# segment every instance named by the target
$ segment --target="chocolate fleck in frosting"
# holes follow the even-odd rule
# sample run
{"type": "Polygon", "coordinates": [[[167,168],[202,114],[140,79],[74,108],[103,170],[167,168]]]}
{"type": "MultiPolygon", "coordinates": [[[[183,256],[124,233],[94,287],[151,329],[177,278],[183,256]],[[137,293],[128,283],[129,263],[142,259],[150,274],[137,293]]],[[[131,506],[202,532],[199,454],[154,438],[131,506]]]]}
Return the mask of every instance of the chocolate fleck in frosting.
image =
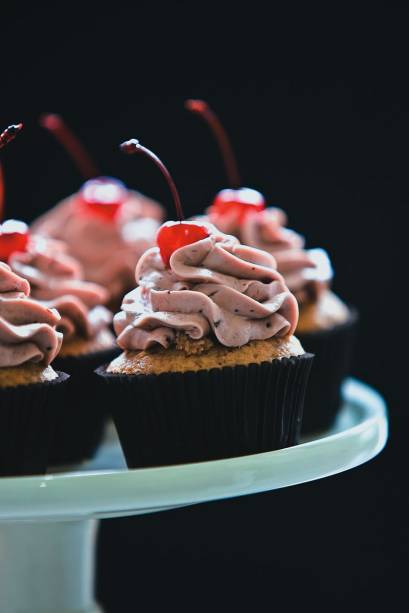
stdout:
{"type": "Polygon", "coordinates": [[[112,314],[106,307],[102,306],[107,297],[107,290],[97,284],[83,281],[82,266],[73,258],[67,255],[65,246],[62,242],[36,236],[30,238],[27,252],[15,252],[10,259],[10,265],[13,271],[30,282],[32,298],[38,300],[41,305],[50,309],[57,309],[61,316],[56,328],[64,334],[64,343],[80,337],[89,340],[96,338],[101,331],[107,330],[112,320],[112,314]]]}
{"type": "Polygon", "coordinates": [[[7,264],[0,262],[0,368],[19,366],[32,363],[37,363],[47,367],[54,359],[60,350],[62,342],[62,334],[56,331],[56,327],[60,321],[60,317],[57,311],[29,298],[30,290],[29,282],[15,274],[7,264]]]}
{"type": "Polygon", "coordinates": [[[152,200],[134,191],[126,190],[124,200],[115,218],[110,221],[88,212],[81,205],[81,192],[72,195],[35,221],[31,229],[33,233],[61,240],[66,243],[69,254],[76,258],[82,265],[85,279],[103,286],[108,290],[107,300],[111,302],[120,299],[134,285],[134,272],[137,261],[144,251],[154,244],[156,232],[164,216],[163,208],[152,200]]]}
{"type": "Polygon", "coordinates": [[[247,213],[244,221],[239,221],[237,214],[234,210],[230,213],[226,212],[219,214],[210,207],[207,212],[211,221],[222,231],[237,236],[243,244],[263,250],[273,255],[276,260],[278,270],[284,277],[287,285],[301,305],[310,302],[316,302],[329,286],[333,276],[333,272],[327,253],[322,249],[304,249],[304,237],[285,227],[287,220],[285,213],[279,208],[268,208],[261,212],[247,213]]]}
{"type": "Polygon", "coordinates": [[[224,234],[208,224],[209,236],[199,241],[182,247],[172,253],[168,268],[164,264],[158,247],[151,248],[141,257],[136,268],[136,279],[138,287],[125,296],[121,311],[113,318],[120,348],[129,351],[145,350],[157,347],[168,348],[177,342],[177,333],[183,331],[189,339],[197,340],[209,337],[214,338],[218,344],[227,347],[240,347],[251,341],[285,337],[292,334],[297,324],[298,316],[297,301],[285,284],[283,277],[277,272],[275,259],[272,255],[254,248],[241,245],[236,238],[224,234]]]}

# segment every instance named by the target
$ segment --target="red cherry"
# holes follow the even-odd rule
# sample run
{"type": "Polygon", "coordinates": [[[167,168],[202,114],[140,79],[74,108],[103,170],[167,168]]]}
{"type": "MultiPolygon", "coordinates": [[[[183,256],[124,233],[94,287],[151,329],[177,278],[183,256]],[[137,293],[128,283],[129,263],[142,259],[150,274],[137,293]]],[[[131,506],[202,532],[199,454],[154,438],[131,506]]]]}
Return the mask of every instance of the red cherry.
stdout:
{"type": "Polygon", "coordinates": [[[160,251],[161,256],[165,266],[169,266],[170,258],[174,251],[183,246],[191,244],[201,240],[209,236],[209,230],[203,225],[196,222],[189,222],[183,221],[184,216],[179,194],[175,184],[168,170],[161,160],[152,152],[143,146],[136,139],[132,139],[121,144],[120,149],[128,154],[141,153],[155,163],[168,183],[169,188],[172,194],[179,221],[175,222],[171,221],[164,224],[159,229],[156,237],[156,241],[160,251]]]}
{"type": "Polygon", "coordinates": [[[241,224],[249,213],[262,211],[265,207],[265,199],[261,193],[251,188],[241,188],[239,189],[224,189],[217,194],[209,210],[211,221],[216,222],[218,217],[233,213],[236,213],[237,222],[241,224]]]}
{"type": "Polygon", "coordinates": [[[217,218],[226,214],[230,214],[235,213],[237,221],[240,224],[244,221],[248,213],[262,211],[265,207],[265,200],[261,193],[255,190],[248,188],[237,188],[240,184],[240,178],[234,152],[227,134],[221,122],[218,117],[205,101],[199,100],[187,100],[184,105],[188,110],[198,115],[204,119],[212,131],[218,144],[225,164],[226,172],[231,189],[225,189],[217,194],[210,209],[210,217],[213,222],[217,224],[217,218]]]}
{"type": "Polygon", "coordinates": [[[111,222],[114,219],[127,197],[127,190],[125,186],[121,181],[108,177],[101,177],[87,181],[78,193],[77,202],[83,211],[111,222]]]}
{"type": "Polygon", "coordinates": [[[170,258],[174,251],[182,247],[204,239],[209,236],[209,230],[204,226],[198,223],[185,221],[179,222],[169,221],[162,225],[158,231],[156,241],[160,251],[161,256],[165,266],[169,266],[170,258]]]}
{"type": "Polygon", "coordinates": [[[8,220],[1,225],[0,226],[0,261],[4,261],[7,262],[12,253],[19,251],[26,251],[29,238],[28,226],[24,222],[13,220],[8,220]]]}

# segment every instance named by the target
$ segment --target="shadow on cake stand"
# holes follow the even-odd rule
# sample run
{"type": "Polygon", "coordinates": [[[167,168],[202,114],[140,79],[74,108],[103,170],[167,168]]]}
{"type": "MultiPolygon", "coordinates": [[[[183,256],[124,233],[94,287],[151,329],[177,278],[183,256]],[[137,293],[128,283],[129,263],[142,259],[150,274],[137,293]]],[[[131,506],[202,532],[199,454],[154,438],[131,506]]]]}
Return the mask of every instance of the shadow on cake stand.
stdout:
{"type": "Polygon", "coordinates": [[[147,469],[127,470],[118,442],[111,433],[95,458],[80,471],[55,475],[0,479],[0,610],[9,613],[96,613],[100,611],[94,600],[93,589],[96,530],[99,519],[145,514],[211,501],[269,491],[319,479],[348,470],[368,461],[381,451],[387,440],[387,419],[385,403],[376,391],[356,380],[350,379],[345,382],[343,392],[344,403],[335,426],[331,431],[311,437],[297,446],[267,453],[215,461],[147,469]]]}

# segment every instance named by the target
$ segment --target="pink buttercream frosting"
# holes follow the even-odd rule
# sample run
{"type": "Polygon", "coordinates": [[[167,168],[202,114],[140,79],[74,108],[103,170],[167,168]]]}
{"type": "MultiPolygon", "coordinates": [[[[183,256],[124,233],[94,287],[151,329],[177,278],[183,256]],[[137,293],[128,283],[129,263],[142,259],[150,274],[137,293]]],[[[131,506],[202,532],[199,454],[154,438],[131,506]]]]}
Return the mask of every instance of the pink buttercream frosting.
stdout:
{"type": "Polygon", "coordinates": [[[57,311],[29,298],[30,286],[26,280],[15,274],[7,264],[0,262],[0,367],[10,367],[17,366],[32,362],[42,363],[47,366],[52,362],[60,350],[62,342],[62,334],[56,331],[55,327],[59,324],[60,317],[57,311]]]}
{"type": "Polygon", "coordinates": [[[62,317],[57,326],[58,330],[64,333],[64,340],[74,337],[93,338],[102,330],[108,327],[112,321],[112,313],[102,305],[107,299],[108,291],[98,284],[84,281],[81,265],[73,258],[66,253],[66,248],[63,242],[37,236],[31,237],[27,252],[17,252],[12,255],[9,262],[12,270],[30,283],[32,297],[48,308],[56,308],[62,317]]]}
{"type": "Polygon", "coordinates": [[[289,288],[295,295],[300,304],[317,301],[323,291],[327,289],[333,276],[333,272],[327,253],[322,249],[304,249],[305,242],[303,237],[297,233],[285,227],[287,221],[285,213],[277,208],[268,208],[262,212],[248,213],[243,223],[239,224],[235,213],[214,216],[210,207],[208,212],[210,219],[221,231],[237,236],[242,243],[266,251],[275,257],[278,270],[284,277],[289,288]]]}
{"type": "Polygon", "coordinates": [[[210,235],[204,239],[178,249],[171,255],[169,268],[165,267],[157,247],[149,249],[141,258],[136,268],[136,280],[139,286],[124,297],[121,311],[114,317],[114,325],[120,347],[127,350],[142,350],[158,345],[166,348],[173,342],[177,331],[183,331],[193,339],[200,339],[212,333],[222,345],[229,347],[239,347],[252,340],[279,337],[292,334],[298,322],[298,308],[296,299],[285,285],[283,277],[277,272],[275,259],[269,253],[241,245],[237,239],[222,233],[209,224],[210,235]]]}
{"type": "Polygon", "coordinates": [[[134,284],[134,272],[137,261],[144,251],[155,243],[156,232],[164,216],[164,212],[161,206],[152,200],[136,192],[128,190],[126,198],[114,219],[107,220],[87,212],[79,207],[79,192],[66,199],[34,222],[32,232],[65,241],[69,253],[79,261],[83,267],[85,279],[99,284],[108,289],[108,300],[120,299],[134,284]]]}

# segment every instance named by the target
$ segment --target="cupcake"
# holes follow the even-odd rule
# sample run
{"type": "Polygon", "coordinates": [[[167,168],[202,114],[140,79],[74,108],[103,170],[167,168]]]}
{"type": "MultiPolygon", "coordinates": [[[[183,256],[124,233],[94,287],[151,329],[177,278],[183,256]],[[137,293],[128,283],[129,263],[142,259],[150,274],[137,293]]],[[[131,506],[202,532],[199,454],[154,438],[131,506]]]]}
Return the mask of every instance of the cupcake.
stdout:
{"type": "Polygon", "coordinates": [[[0,261],[0,393],[1,415],[0,440],[0,476],[23,475],[45,473],[49,462],[49,457],[55,434],[54,430],[60,411],[61,402],[69,386],[64,385],[69,375],[55,371],[50,365],[59,353],[62,342],[62,334],[55,329],[61,319],[56,309],[50,309],[29,297],[30,287],[27,281],[14,273],[6,263],[0,261]]]}
{"type": "Polygon", "coordinates": [[[284,212],[277,208],[265,208],[265,200],[261,193],[253,189],[240,187],[240,179],[234,154],[226,133],[218,118],[204,101],[193,100],[186,103],[187,108],[207,121],[219,143],[231,188],[220,190],[204,216],[196,219],[211,222],[221,231],[235,236],[245,245],[263,250],[274,256],[278,270],[283,276],[288,287],[297,299],[300,311],[296,333],[304,348],[315,355],[314,363],[306,396],[302,431],[307,434],[328,429],[333,425],[341,403],[341,385],[350,368],[352,346],[358,314],[330,290],[333,272],[329,257],[323,249],[305,249],[303,237],[286,227],[287,220],[284,212]]]}
{"type": "Polygon", "coordinates": [[[33,233],[64,241],[70,254],[80,262],[83,268],[85,279],[103,286],[108,290],[107,300],[110,307],[117,307],[122,297],[133,285],[135,266],[141,254],[154,243],[156,232],[164,216],[164,211],[158,203],[135,191],[127,189],[121,181],[108,177],[98,177],[98,172],[78,142],[72,147],[73,135],[69,132],[68,143],[67,138],[68,129],[58,116],[50,115],[43,118],[43,125],[54,133],[65,144],[76,160],[83,174],[92,178],[85,183],[79,191],[65,199],[35,221],[32,226],[33,233]]]}
{"type": "MultiPolygon", "coordinates": [[[[265,252],[241,245],[236,238],[224,234],[211,225],[182,221],[165,223],[158,232],[156,246],[146,251],[136,266],[136,288],[125,296],[121,311],[114,317],[114,327],[123,353],[109,364],[98,369],[129,467],[154,466],[208,460],[262,452],[296,444],[301,423],[304,395],[312,359],[293,335],[298,319],[297,301],[276,269],[274,257],[265,252]]],[[[154,156],[136,141],[129,141],[122,146],[127,153],[140,152],[154,156]]],[[[172,189],[177,209],[181,212],[180,202],[173,182],[165,169],[164,173],[172,189]]],[[[154,160],[162,170],[164,165],[155,156],[154,160]]]]}
{"type": "Polygon", "coordinates": [[[304,240],[299,234],[283,226],[286,221],[284,213],[278,209],[267,209],[263,211],[247,214],[244,220],[240,222],[232,216],[223,216],[209,208],[209,218],[225,231],[231,232],[247,245],[265,250],[275,257],[278,270],[283,276],[288,287],[296,297],[300,308],[300,313],[296,333],[304,348],[316,355],[305,400],[303,430],[305,434],[330,428],[333,424],[341,404],[341,384],[349,372],[353,342],[358,318],[356,310],[346,305],[330,288],[333,277],[333,270],[327,253],[322,249],[304,249],[304,240]]]}
{"type": "Polygon", "coordinates": [[[76,463],[92,457],[101,438],[105,419],[102,402],[95,396],[93,371],[99,365],[114,357],[118,352],[115,339],[110,329],[113,314],[102,304],[106,301],[107,290],[97,284],[84,281],[81,265],[67,253],[65,245],[61,242],[37,236],[30,236],[25,251],[14,252],[9,259],[9,264],[14,272],[28,281],[31,286],[31,296],[46,308],[59,310],[60,318],[56,326],[58,331],[63,334],[63,342],[55,365],[71,375],[71,383],[59,416],[55,448],[52,450],[51,461],[55,466],[76,463]],[[94,400],[91,404],[88,400],[91,392],[94,400]]]}

